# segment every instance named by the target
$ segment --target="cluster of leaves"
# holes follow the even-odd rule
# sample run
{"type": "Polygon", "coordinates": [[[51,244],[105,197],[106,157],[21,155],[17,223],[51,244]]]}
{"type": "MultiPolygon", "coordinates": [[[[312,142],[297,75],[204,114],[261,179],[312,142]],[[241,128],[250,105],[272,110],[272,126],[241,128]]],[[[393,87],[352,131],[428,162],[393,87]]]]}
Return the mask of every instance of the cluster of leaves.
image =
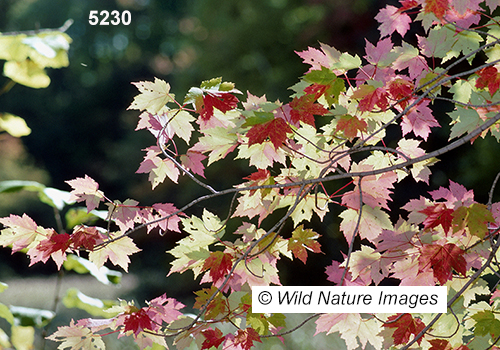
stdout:
{"type": "MultiPolygon", "coordinates": [[[[69,64],[68,54],[69,46],[72,40],[65,32],[72,23],[72,20],[68,20],[61,28],[50,30],[42,30],[30,32],[14,33],[0,33],[0,60],[5,60],[3,68],[3,75],[10,79],[5,86],[0,89],[0,95],[8,91],[17,83],[34,88],[46,88],[50,83],[50,79],[45,70],[46,67],[57,68],[67,67],[69,64]]],[[[13,136],[18,137],[29,135],[31,131],[27,125],[23,118],[14,115],[10,113],[0,113],[0,131],[5,131],[13,136]]]]}
{"type": "Polygon", "coordinates": [[[401,0],[400,7],[386,6],[377,15],[381,37],[375,45],[367,41],[364,60],[326,45],[297,53],[310,68],[294,87],[290,103],[271,102],[248,92],[239,107],[241,92],[220,78],[203,82],[199,88],[191,88],[181,104],[170,91],[170,85],[161,79],[134,83],[140,92],[128,109],[141,110],[137,129],[148,129],[156,139],[136,172],[148,174],[153,189],[167,179],[178,184],[182,176],[196,182],[205,193],[181,207],[167,202],[144,207],[130,198],[123,202],[109,200],[89,176],[68,181],[72,188],[70,201],[85,202],[87,212],[94,212],[103,201],[108,207],[106,227],[76,225],[70,234],[40,227],[26,215],[0,219],[5,228],[0,235],[0,245],[26,251],[33,263],[52,258],[60,268],[70,253],[87,254],[89,261],[99,268],[108,261],[127,270],[130,256],[138,250],[131,237],[140,227],[159,227],[162,232],[184,231],[187,235],[169,252],[174,258],[169,274],[191,271],[204,287],[195,292],[197,315],[180,312],[184,305],[164,295],[148,302],[142,309],[124,301],[108,310],[118,315],[105,319],[85,319],[60,328],[47,339],[61,342],[59,349],[105,348],[101,337],[111,331],[133,337],[142,349],[155,344],[166,346],[165,337],[175,337],[174,343],[180,350],[196,343],[199,348],[249,349],[267,337],[281,337],[288,332],[284,314],[252,314],[251,286],[281,285],[277,263],[280,258],[299,259],[306,265],[310,253],[321,253],[320,234],[307,227],[314,214],[322,220],[333,205],[342,208],[340,229],[349,245],[343,262],[333,261],[326,269],[327,280],[338,285],[377,285],[389,277],[403,285],[447,286],[449,297],[447,314],[316,314],[316,333],[338,333],[348,349],[371,348],[474,349],[495,348],[500,338],[499,297],[497,282],[500,214],[500,203],[477,203],[473,191],[455,182],[409,201],[395,223],[389,217],[391,197],[406,176],[428,185],[432,167],[440,155],[490,133],[499,140],[500,19],[491,15],[498,6],[496,1],[401,0]],[[234,187],[216,191],[205,178],[205,167],[230,156],[246,160],[253,170],[234,187]],[[186,214],[191,207],[214,198],[233,195],[228,217],[222,218],[205,209],[201,217],[186,214]],[[428,152],[421,145],[445,122],[451,123],[450,144],[428,152]],[[448,120],[437,117],[433,108],[436,99],[454,103],[448,120]],[[389,125],[397,125],[401,136],[391,140],[386,132],[389,125]],[[230,219],[242,223],[230,236],[226,231],[230,219]],[[284,215],[276,221],[268,215],[282,208],[284,215]],[[338,184],[340,179],[350,179],[350,188],[338,184]],[[426,35],[411,35],[411,25],[426,35]],[[282,229],[288,221],[294,226],[290,233],[282,229]],[[236,330],[229,332],[219,324],[231,324],[236,330]],[[360,237],[360,249],[354,250],[354,238],[360,237]],[[458,73],[451,74],[452,68],[465,67],[458,73]],[[480,295],[491,303],[477,300],[480,295]],[[176,146],[182,141],[187,147],[176,146]]]}

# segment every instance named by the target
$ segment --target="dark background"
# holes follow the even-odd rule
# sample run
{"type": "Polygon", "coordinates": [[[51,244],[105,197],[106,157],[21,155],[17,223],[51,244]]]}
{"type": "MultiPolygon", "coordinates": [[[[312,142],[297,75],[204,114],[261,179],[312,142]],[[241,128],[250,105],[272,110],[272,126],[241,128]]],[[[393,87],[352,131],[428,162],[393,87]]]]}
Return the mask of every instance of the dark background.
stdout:
{"type": "MultiPolygon", "coordinates": [[[[0,0],[0,31],[16,31],[59,27],[70,17],[75,21],[67,32],[73,39],[70,49],[70,67],[49,71],[52,82],[48,88],[38,90],[17,85],[8,93],[0,96],[0,110],[23,116],[32,130],[31,135],[18,139],[0,133],[0,180],[35,180],[56,188],[71,190],[64,181],[87,174],[96,180],[108,198],[121,200],[132,198],[144,205],[169,201],[180,207],[205,192],[186,178],[177,186],[167,181],[152,192],[146,174],[135,174],[144,154],[140,150],[153,144],[155,139],[145,130],[135,132],[139,111],[126,111],[137,91],[130,82],[160,78],[169,82],[180,101],[189,88],[211,78],[222,76],[224,80],[234,82],[239,90],[259,96],[266,94],[268,100],[288,102],[291,87],[308,68],[294,52],[324,42],[342,51],[364,55],[365,38],[373,43],[378,39],[377,23],[374,18],[379,9],[395,2],[379,0],[182,0],[105,0],[0,0]],[[127,26],[90,26],[87,18],[91,10],[130,10],[133,22],[127,26]]],[[[168,290],[168,296],[192,299],[191,289],[196,285],[190,272],[165,278],[171,257],[166,253],[182,235],[174,233],[163,237],[138,233],[134,238],[143,252],[133,256],[130,271],[143,277],[140,289],[135,291],[138,300],[153,298],[168,290]]],[[[495,140],[490,137],[486,140],[479,139],[473,147],[465,146],[445,156],[434,168],[430,189],[448,185],[449,178],[475,190],[477,200],[484,202],[496,172],[499,147],[495,140]]],[[[346,249],[338,230],[340,208],[333,208],[322,224],[315,218],[311,224],[323,236],[321,242],[325,254],[314,257],[306,269],[300,261],[290,262],[285,258],[279,263],[283,285],[316,285],[325,283],[324,267],[330,264],[332,259],[341,259],[339,248],[346,249]]],[[[27,212],[40,226],[51,227],[55,225],[51,208],[36,202],[31,194],[0,194],[0,217],[27,212]]],[[[56,269],[52,262],[29,269],[27,259],[21,254],[10,255],[9,249],[0,249],[0,280],[16,275],[53,274],[56,269]]],[[[206,171],[207,181],[217,189],[227,188],[255,170],[242,167],[243,163],[228,159],[206,171]]],[[[398,208],[410,198],[416,198],[426,186],[407,179],[395,187],[403,196],[394,198],[393,207],[398,208]]],[[[202,204],[221,217],[226,217],[230,197],[202,204]]],[[[422,144],[429,150],[442,146],[447,140],[445,135],[422,144]]],[[[449,117],[436,115],[446,136],[449,117]]],[[[186,214],[201,213],[201,205],[186,214]]],[[[0,76],[0,86],[8,81],[0,76]]],[[[449,106],[443,105],[439,109],[449,110],[449,106]]]]}

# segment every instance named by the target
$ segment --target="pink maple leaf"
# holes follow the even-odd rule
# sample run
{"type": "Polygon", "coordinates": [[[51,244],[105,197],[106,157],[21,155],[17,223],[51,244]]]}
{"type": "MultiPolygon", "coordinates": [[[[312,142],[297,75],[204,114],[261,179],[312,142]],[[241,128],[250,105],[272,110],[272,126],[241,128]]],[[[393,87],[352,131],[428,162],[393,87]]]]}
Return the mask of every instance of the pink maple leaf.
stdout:
{"type": "Polygon", "coordinates": [[[184,167],[190,170],[195,174],[197,174],[205,178],[204,173],[205,166],[202,163],[203,160],[207,158],[207,157],[200,152],[189,150],[188,150],[186,154],[180,156],[180,159],[184,167]]]}
{"type": "Polygon", "coordinates": [[[464,186],[454,182],[450,180],[450,185],[448,189],[441,187],[437,190],[429,192],[431,195],[434,201],[444,199],[449,206],[453,208],[457,208],[459,206],[468,206],[474,203],[474,194],[472,189],[468,191],[464,186]]]}
{"type": "MultiPolygon", "coordinates": [[[[391,200],[390,195],[392,193],[393,183],[397,181],[398,177],[394,172],[388,172],[380,175],[372,175],[363,177],[362,184],[363,197],[363,202],[373,208],[380,207],[388,209],[387,202],[391,200]]],[[[353,209],[359,210],[360,204],[359,197],[359,189],[358,180],[356,180],[354,190],[345,193],[342,197],[342,204],[353,209]]],[[[355,172],[360,171],[368,171],[374,168],[370,165],[353,165],[351,171],[355,172]]]]}
{"type": "Polygon", "coordinates": [[[146,128],[157,138],[160,136],[160,132],[162,133],[161,135],[166,142],[169,139],[174,135],[171,131],[169,134],[170,129],[164,127],[168,120],[168,114],[164,113],[159,115],[157,114],[152,114],[145,111],[138,117],[140,118],[137,126],[135,131],[146,128]]]}
{"type": "Polygon", "coordinates": [[[339,313],[335,314],[324,314],[319,317],[316,321],[316,331],[314,335],[324,332],[328,335],[328,334],[332,333],[332,328],[338,323],[346,320],[349,316],[349,314],[343,313],[339,313]]]}
{"type": "Polygon", "coordinates": [[[388,5],[379,12],[375,18],[380,23],[379,30],[382,38],[391,35],[395,30],[403,37],[409,29],[410,25],[412,21],[410,17],[406,13],[402,13],[399,9],[393,6],[388,5]]]}
{"type": "Polygon", "coordinates": [[[74,201],[78,202],[85,201],[87,207],[87,211],[89,212],[98,207],[100,201],[103,201],[105,198],[103,192],[98,190],[99,185],[96,181],[87,175],[83,178],[78,178],[71,180],[66,181],[73,189],[70,193],[69,201],[74,201]]]}
{"type": "Polygon", "coordinates": [[[325,53],[317,49],[312,47],[308,47],[308,49],[301,52],[295,51],[296,54],[303,59],[303,63],[311,65],[309,72],[313,70],[321,70],[321,66],[328,68],[330,64],[328,58],[325,53]]]}
{"type": "Polygon", "coordinates": [[[371,43],[365,39],[366,43],[366,48],[365,46],[366,53],[365,57],[369,63],[375,65],[379,62],[385,59],[392,49],[393,48],[393,44],[390,37],[379,41],[376,46],[371,43]]]}
{"type": "Polygon", "coordinates": [[[409,57],[403,54],[397,58],[392,67],[398,71],[408,69],[410,79],[415,79],[420,76],[423,71],[429,71],[428,65],[426,61],[423,57],[419,55],[417,56],[409,57]]]}
{"type": "Polygon", "coordinates": [[[413,132],[416,136],[420,136],[426,141],[430,133],[430,127],[438,127],[440,126],[432,114],[432,110],[428,106],[430,100],[423,100],[420,104],[413,108],[404,116],[402,120],[401,125],[403,136],[409,133],[409,132],[413,132]]]}
{"type": "Polygon", "coordinates": [[[122,232],[124,232],[134,227],[134,223],[138,214],[140,210],[137,206],[140,203],[134,200],[128,199],[123,203],[119,203],[114,205],[110,205],[112,209],[112,219],[114,219],[116,223],[119,227],[122,232]]]}
{"type": "MultiPolygon", "coordinates": [[[[331,265],[326,267],[325,272],[327,275],[327,280],[334,283],[338,285],[342,282],[342,278],[345,268],[344,266],[340,266],[341,264],[337,261],[333,260],[331,265]]],[[[365,286],[371,282],[363,280],[362,276],[358,275],[353,281],[351,272],[348,270],[345,275],[345,277],[342,286],[365,286]]]]}
{"type": "Polygon", "coordinates": [[[395,226],[394,230],[383,230],[381,234],[377,237],[376,242],[376,247],[375,251],[380,253],[384,252],[384,256],[386,257],[390,256],[394,259],[399,259],[403,258],[407,255],[401,253],[405,251],[413,248],[412,238],[417,232],[412,230],[404,225],[405,221],[400,218],[395,226]]]}
{"type": "Polygon", "coordinates": [[[167,176],[175,183],[177,183],[180,172],[174,163],[169,159],[163,159],[157,156],[161,153],[158,147],[154,146],[145,149],[147,153],[140,165],[136,173],[149,173],[148,179],[152,184],[153,189],[159,184],[163,182],[167,176]]]}
{"type": "Polygon", "coordinates": [[[149,302],[149,308],[147,308],[147,312],[151,320],[157,324],[161,324],[163,320],[163,322],[170,323],[178,319],[182,314],[179,310],[185,307],[185,305],[173,298],[167,298],[165,293],[163,295],[154,299],[149,302]]]}
{"type": "MultiPolygon", "coordinates": [[[[181,219],[180,219],[179,215],[185,215],[181,213],[171,216],[174,213],[178,211],[178,210],[173,204],[169,203],[157,203],[153,204],[153,208],[157,211],[160,217],[165,217],[170,216],[169,218],[161,221],[155,224],[149,225],[148,226],[156,227],[157,224],[162,230],[167,231],[171,231],[180,232],[179,225],[181,219]]],[[[157,219],[157,217],[154,218],[157,219]]]]}

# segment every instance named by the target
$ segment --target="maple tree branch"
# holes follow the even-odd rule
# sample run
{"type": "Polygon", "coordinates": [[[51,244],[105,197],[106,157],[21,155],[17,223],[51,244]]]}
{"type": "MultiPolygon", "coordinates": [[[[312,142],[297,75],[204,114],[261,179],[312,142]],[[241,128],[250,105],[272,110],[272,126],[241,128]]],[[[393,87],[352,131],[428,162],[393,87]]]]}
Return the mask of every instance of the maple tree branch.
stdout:
{"type": "Polygon", "coordinates": [[[283,184],[261,185],[226,189],[202,196],[195,199],[176,211],[170,214],[137,226],[121,235],[102,243],[96,247],[105,245],[122,238],[149,225],[166,220],[185,211],[195,205],[203,201],[224,195],[239,192],[249,191],[262,189],[285,188],[310,185],[322,182],[327,182],[352,177],[358,177],[363,176],[376,175],[394,170],[402,169],[417,163],[433,158],[437,157],[450,151],[468,142],[496,123],[500,118],[500,112],[475,129],[468,134],[447,145],[432,152],[419,157],[413,158],[410,160],[387,167],[367,171],[357,172],[342,173],[304,180],[283,184]]]}
{"type": "Polygon", "coordinates": [[[491,345],[487,348],[484,350],[488,350],[493,349],[493,348],[495,345],[496,344],[500,341],[500,334],[491,345]]]}
{"type": "Polygon", "coordinates": [[[267,335],[263,335],[259,337],[263,338],[266,338],[277,337],[290,334],[300,328],[309,321],[323,314],[320,313],[317,313],[309,316],[296,326],[286,331],[275,334],[267,335]]]}
{"type": "Polygon", "coordinates": [[[157,144],[164,156],[174,163],[174,165],[190,178],[197,184],[214,194],[215,194],[219,193],[209,185],[206,184],[199,180],[189,171],[185,168],[173,157],[168,154],[165,150],[159,143],[159,137],[157,140],[157,144]]]}
{"type": "Polygon", "coordinates": [[[349,246],[346,260],[346,264],[341,278],[340,285],[341,286],[343,285],[347,272],[350,260],[350,259],[353,249],[355,238],[358,232],[362,216],[363,208],[363,196],[362,191],[361,184],[363,177],[361,176],[360,175],[358,183],[359,191],[359,205],[360,205],[358,217],[355,228],[354,227],[353,233],[349,246]]]}
{"type": "Polygon", "coordinates": [[[496,176],[490,189],[488,196],[488,200],[487,205],[489,210],[491,211],[492,204],[494,191],[498,182],[500,178],[500,171],[496,176]]]}

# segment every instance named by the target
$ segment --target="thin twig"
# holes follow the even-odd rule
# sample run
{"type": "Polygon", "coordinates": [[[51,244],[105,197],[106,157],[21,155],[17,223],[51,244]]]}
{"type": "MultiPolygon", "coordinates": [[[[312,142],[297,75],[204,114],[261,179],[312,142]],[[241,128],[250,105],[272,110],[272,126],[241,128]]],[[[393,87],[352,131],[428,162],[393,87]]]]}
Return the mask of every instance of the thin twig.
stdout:
{"type": "Polygon", "coordinates": [[[8,36],[25,35],[30,36],[35,35],[46,32],[54,32],[52,31],[66,32],[73,23],[73,19],[69,19],[65,21],[65,22],[61,27],[52,29],[42,29],[36,30],[20,31],[16,31],[0,33],[0,36],[8,36]]]}
{"type": "Polygon", "coordinates": [[[349,245],[348,252],[344,269],[340,283],[340,286],[342,286],[344,282],[347,272],[350,260],[350,259],[353,249],[355,238],[359,230],[359,228],[362,216],[363,208],[363,199],[361,183],[362,181],[362,177],[359,177],[358,185],[359,189],[359,205],[360,205],[358,217],[355,228],[354,228],[352,237],[349,245]]]}

